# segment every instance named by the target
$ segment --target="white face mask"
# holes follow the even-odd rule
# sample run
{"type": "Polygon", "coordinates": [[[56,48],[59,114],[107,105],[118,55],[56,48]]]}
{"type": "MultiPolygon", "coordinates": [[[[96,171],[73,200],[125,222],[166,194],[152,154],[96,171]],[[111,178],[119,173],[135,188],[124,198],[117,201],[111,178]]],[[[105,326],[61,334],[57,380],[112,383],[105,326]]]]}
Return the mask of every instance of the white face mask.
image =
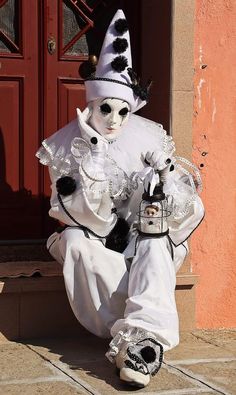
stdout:
{"type": "Polygon", "coordinates": [[[105,99],[98,99],[91,102],[92,112],[91,116],[89,120],[89,124],[100,134],[108,140],[112,140],[118,137],[121,132],[123,126],[128,120],[130,112],[130,107],[128,103],[119,99],[107,98],[105,99]]]}

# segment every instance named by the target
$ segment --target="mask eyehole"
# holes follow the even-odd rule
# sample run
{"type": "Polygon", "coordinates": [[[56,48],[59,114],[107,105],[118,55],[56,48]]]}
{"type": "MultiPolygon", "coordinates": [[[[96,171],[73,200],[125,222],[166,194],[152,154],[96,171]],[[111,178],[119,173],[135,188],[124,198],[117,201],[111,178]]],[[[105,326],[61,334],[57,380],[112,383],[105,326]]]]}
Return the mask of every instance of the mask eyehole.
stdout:
{"type": "Polygon", "coordinates": [[[129,111],[127,107],[122,108],[119,112],[119,115],[124,116],[126,116],[127,115],[129,111]]]}
{"type": "Polygon", "coordinates": [[[103,114],[107,114],[111,113],[111,106],[110,108],[109,104],[105,103],[100,106],[100,110],[103,114]]]}

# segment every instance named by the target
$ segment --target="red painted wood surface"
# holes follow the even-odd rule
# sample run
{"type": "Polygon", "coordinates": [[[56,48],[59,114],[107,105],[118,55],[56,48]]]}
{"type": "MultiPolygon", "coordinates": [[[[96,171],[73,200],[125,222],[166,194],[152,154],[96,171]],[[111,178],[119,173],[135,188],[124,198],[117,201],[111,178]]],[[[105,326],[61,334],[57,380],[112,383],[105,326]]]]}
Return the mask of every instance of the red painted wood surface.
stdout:
{"type": "MultiPolygon", "coordinates": [[[[84,7],[81,1],[76,2],[72,1],[66,2],[77,17],[83,18],[84,24],[80,32],[76,34],[64,46],[63,39],[63,25],[65,24],[63,10],[63,0],[45,0],[43,8],[43,14],[45,22],[43,32],[44,64],[43,62],[44,78],[43,100],[44,106],[44,123],[43,127],[45,139],[58,129],[62,127],[70,121],[76,118],[76,108],[84,109],[86,104],[85,99],[85,90],[82,78],[79,73],[79,69],[81,64],[88,59],[88,54],[75,53],[71,55],[67,52],[72,44],[76,44],[89,30],[94,29],[96,24],[98,24],[104,10],[107,11],[106,24],[107,26],[117,7],[114,1],[101,2],[100,0],[95,1],[92,7],[88,8],[84,7]],[[49,40],[53,40],[55,44],[55,51],[51,54],[47,49],[49,40]]],[[[43,177],[44,205],[43,220],[44,234],[50,233],[56,225],[47,217],[47,212],[49,208],[49,200],[47,199],[50,195],[50,182],[47,169],[44,169],[43,177]]],[[[98,28],[98,36],[94,36],[94,40],[100,39],[102,45],[105,30],[101,31],[102,37],[98,37],[100,32],[98,28]]],[[[88,48],[89,53],[91,54],[91,48],[88,48]]]]}
{"type": "Polygon", "coordinates": [[[24,238],[28,237],[33,238],[40,237],[41,231],[40,190],[39,185],[38,166],[34,158],[35,152],[38,146],[38,133],[39,129],[38,106],[39,89],[38,84],[38,15],[37,2],[23,0],[20,4],[20,9],[17,16],[21,30],[19,46],[15,45],[15,53],[6,53],[0,52],[0,156],[1,163],[0,168],[0,214],[1,218],[0,239],[14,239],[19,237],[24,238]]]}
{"type": "MultiPolygon", "coordinates": [[[[47,169],[39,164],[35,154],[42,140],[76,117],[76,107],[85,108],[85,94],[83,80],[79,73],[79,67],[88,58],[88,54],[98,54],[108,24],[118,7],[123,8],[130,26],[133,60],[133,66],[142,77],[142,69],[146,77],[147,64],[144,68],[140,55],[146,45],[142,28],[142,7],[147,7],[142,0],[138,0],[134,3],[127,0],[98,0],[91,2],[92,6],[88,6],[81,0],[22,0],[18,5],[16,16],[18,29],[18,39],[14,41],[4,30],[0,28],[0,41],[6,41],[9,51],[5,53],[0,46],[0,213],[2,226],[0,228],[0,240],[17,239],[34,239],[47,237],[56,227],[56,222],[48,217],[50,190],[50,183],[47,169]],[[73,18],[74,23],[78,20],[82,23],[78,30],[63,43],[63,27],[65,23],[65,14],[62,9],[64,2],[73,18]],[[77,52],[70,54],[71,45],[83,39],[87,42],[88,50],[85,54],[77,52]],[[48,46],[48,40],[53,40],[55,44],[55,50],[50,53],[48,46]]],[[[162,56],[155,64],[154,71],[158,74],[165,61],[162,56]]],[[[153,102],[151,118],[156,120],[157,110],[153,102]]],[[[153,12],[157,13],[161,0],[157,0],[153,12]]],[[[0,9],[8,4],[8,0],[0,3],[0,9]]],[[[158,77],[159,88],[165,79],[158,77]]],[[[147,63],[151,61],[145,51],[147,63]]],[[[167,106],[163,105],[165,116],[167,106]]],[[[156,61],[159,56],[155,55],[156,61]]]]}

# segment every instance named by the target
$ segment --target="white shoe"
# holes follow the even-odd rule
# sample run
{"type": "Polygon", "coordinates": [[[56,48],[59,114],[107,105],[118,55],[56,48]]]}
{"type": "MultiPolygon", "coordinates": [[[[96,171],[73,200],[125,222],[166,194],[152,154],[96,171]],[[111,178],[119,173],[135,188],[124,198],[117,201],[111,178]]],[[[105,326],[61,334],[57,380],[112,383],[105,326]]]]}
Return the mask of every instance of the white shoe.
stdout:
{"type": "Polygon", "coordinates": [[[146,374],[146,375],[143,374],[126,367],[125,367],[120,370],[120,379],[130,385],[135,387],[142,388],[146,387],[149,384],[150,380],[150,374],[146,374]]]}
{"type": "Polygon", "coordinates": [[[135,343],[125,343],[122,349],[120,350],[115,359],[117,368],[120,370],[120,379],[130,385],[140,388],[146,387],[149,384],[151,376],[155,375],[160,368],[162,361],[163,353],[163,349],[162,345],[155,340],[151,338],[147,338],[135,343]]]}

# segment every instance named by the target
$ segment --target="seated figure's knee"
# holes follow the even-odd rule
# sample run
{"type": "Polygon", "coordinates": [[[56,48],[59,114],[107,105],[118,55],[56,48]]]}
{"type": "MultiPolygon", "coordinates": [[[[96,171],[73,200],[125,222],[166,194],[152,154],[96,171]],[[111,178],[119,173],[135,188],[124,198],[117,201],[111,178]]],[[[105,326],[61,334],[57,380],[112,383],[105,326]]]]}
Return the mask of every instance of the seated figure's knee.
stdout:
{"type": "Polygon", "coordinates": [[[89,240],[86,237],[81,229],[75,228],[67,228],[60,236],[60,250],[63,257],[65,260],[66,255],[71,254],[78,254],[83,251],[83,250],[86,246],[89,240]]]}

